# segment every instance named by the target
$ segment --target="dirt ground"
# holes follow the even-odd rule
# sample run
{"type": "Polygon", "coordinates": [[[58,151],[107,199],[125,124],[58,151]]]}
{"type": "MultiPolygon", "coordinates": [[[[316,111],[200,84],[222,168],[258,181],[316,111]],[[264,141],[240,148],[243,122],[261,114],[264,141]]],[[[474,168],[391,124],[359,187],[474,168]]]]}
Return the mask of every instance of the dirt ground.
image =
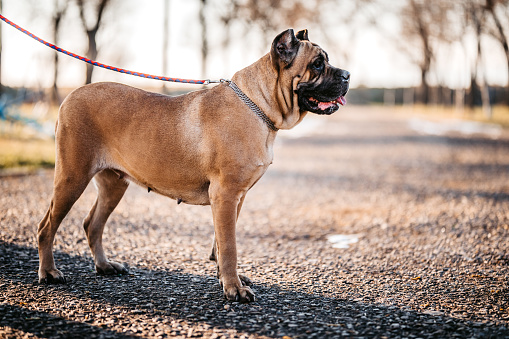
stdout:
{"type": "Polygon", "coordinates": [[[348,107],[330,117],[310,116],[301,127],[278,136],[273,165],[248,194],[238,223],[239,271],[253,280],[257,301],[249,304],[226,302],[215,276],[215,264],[207,260],[214,235],[210,208],[180,204],[132,185],[111,217],[105,230],[104,243],[110,258],[130,265],[128,276],[101,276],[96,273],[81,224],[95,198],[95,188],[90,185],[58,230],[55,245],[56,265],[67,275],[67,285],[38,285],[37,275],[36,227],[48,206],[51,195],[53,172],[47,169],[30,175],[0,177],[0,338],[162,338],[166,337],[249,338],[331,338],[335,337],[374,338],[509,338],[509,131],[483,126],[478,129],[456,128],[459,122],[447,121],[448,129],[439,130],[436,121],[403,113],[392,114],[389,108],[348,107]],[[335,248],[328,238],[337,235],[351,235],[355,242],[347,248],[335,248]]]}

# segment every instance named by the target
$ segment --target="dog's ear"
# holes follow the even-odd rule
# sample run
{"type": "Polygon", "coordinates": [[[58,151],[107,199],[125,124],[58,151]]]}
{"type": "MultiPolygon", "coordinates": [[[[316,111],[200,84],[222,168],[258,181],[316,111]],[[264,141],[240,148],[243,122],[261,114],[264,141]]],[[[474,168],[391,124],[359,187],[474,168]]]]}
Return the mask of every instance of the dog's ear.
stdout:
{"type": "Polygon", "coordinates": [[[300,40],[305,41],[309,41],[308,35],[308,31],[309,30],[305,29],[300,31],[296,34],[296,37],[300,40]]]}
{"type": "Polygon", "coordinates": [[[288,66],[293,60],[297,54],[299,47],[300,42],[296,37],[294,33],[293,29],[289,29],[277,35],[272,44],[271,55],[273,64],[276,69],[279,69],[279,63],[280,61],[285,65],[282,67],[288,66]]]}

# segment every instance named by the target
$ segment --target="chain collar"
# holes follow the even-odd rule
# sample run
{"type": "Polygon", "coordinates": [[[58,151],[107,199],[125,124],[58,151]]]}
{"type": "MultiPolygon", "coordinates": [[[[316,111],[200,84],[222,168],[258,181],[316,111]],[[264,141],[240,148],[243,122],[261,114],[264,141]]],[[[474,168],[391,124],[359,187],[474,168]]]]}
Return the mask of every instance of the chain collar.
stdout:
{"type": "Polygon", "coordinates": [[[271,120],[245,93],[244,94],[241,90],[232,80],[227,80],[221,79],[221,82],[227,82],[229,86],[246,105],[261,119],[263,120],[268,127],[272,130],[277,132],[279,130],[274,124],[271,120]]]}

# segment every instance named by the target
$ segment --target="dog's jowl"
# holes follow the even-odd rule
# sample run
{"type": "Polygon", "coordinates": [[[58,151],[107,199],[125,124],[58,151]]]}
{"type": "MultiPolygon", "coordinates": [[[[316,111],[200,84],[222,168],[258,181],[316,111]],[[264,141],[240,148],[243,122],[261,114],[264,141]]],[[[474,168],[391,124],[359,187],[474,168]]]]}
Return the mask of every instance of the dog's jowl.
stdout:
{"type": "Polygon", "coordinates": [[[269,53],[253,64],[235,73],[231,82],[225,82],[212,88],[174,97],[151,93],[117,83],[97,83],[81,87],[70,94],[60,107],[56,130],[56,160],[53,196],[48,210],[38,227],[39,265],[39,281],[47,283],[65,282],[64,275],[56,268],[52,252],[55,234],[61,222],[87,186],[90,180],[94,180],[98,190],[98,196],[83,225],[98,273],[105,274],[125,273],[126,269],[123,264],[108,260],[102,245],[102,236],[105,223],[132,181],[149,190],[187,204],[211,205],[215,235],[211,258],[216,261],[219,281],[228,300],[246,302],[255,300],[249,279],[237,274],[237,255],[235,233],[236,222],[247,191],[260,179],[272,161],[272,147],[278,129],[290,129],[299,123],[308,112],[329,115],[346,103],[344,96],[348,91],[350,75],[347,71],[331,66],[326,52],[308,39],[306,30],[295,33],[290,29],[275,37],[269,53]]]}

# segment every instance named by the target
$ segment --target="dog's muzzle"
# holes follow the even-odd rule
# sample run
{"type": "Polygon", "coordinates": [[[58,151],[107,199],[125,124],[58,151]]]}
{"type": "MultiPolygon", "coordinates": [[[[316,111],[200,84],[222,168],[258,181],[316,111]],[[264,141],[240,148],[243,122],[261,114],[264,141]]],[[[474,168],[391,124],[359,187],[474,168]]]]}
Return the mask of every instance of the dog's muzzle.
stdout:
{"type": "Polygon", "coordinates": [[[299,107],[303,110],[318,114],[330,115],[338,110],[340,106],[344,106],[346,102],[345,96],[349,89],[350,75],[348,71],[336,68],[333,68],[329,74],[323,81],[318,84],[314,83],[309,83],[299,84],[297,91],[299,102],[299,107]]]}

